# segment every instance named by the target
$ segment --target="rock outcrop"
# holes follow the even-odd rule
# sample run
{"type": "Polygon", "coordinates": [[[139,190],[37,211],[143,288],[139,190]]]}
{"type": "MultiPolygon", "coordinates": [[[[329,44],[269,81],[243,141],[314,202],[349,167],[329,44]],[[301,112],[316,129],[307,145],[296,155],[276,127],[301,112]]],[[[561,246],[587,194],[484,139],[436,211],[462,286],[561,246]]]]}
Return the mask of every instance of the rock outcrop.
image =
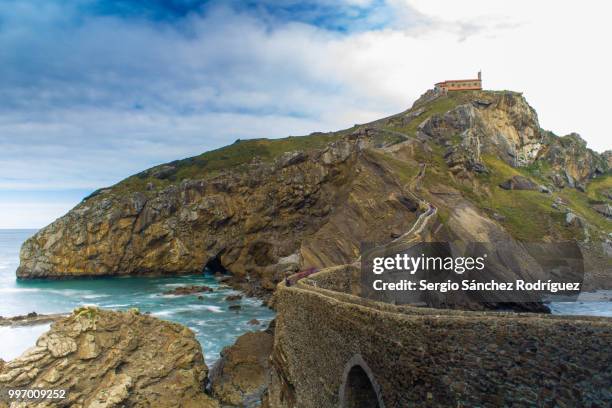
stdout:
{"type": "Polygon", "coordinates": [[[612,205],[608,204],[595,204],[597,205],[593,205],[593,209],[602,215],[608,218],[612,218],[612,205]]]}
{"type": "MultiPolygon", "coordinates": [[[[42,400],[28,402],[28,407],[48,407],[52,406],[94,408],[134,406],[141,407],[218,407],[217,403],[203,392],[208,371],[203,358],[202,350],[193,333],[183,326],[142,315],[135,311],[125,312],[115,312],[89,307],[75,310],[72,315],[54,323],[49,331],[41,336],[35,345],[18,358],[0,366],[0,389],[31,389],[36,388],[66,390],[65,398],[60,400],[42,400]]],[[[9,407],[4,391],[0,397],[0,407],[9,407]]]]}
{"type": "Polygon", "coordinates": [[[32,326],[50,323],[55,321],[66,316],[62,314],[39,314],[35,312],[31,312],[26,315],[22,315],[10,317],[4,317],[0,316],[0,326],[19,327],[28,326],[32,326]]]}
{"type": "Polygon", "coordinates": [[[514,176],[506,181],[500,184],[499,186],[507,190],[529,190],[536,191],[541,189],[533,182],[529,179],[525,177],[519,176],[514,176]]]}
{"type": "Polygon", "coordinates": [[[543,173],[556,182],[559,187],[567,186],[571,188],[580,187],[587,179],[603,175],[611,168],[609,161],[604,154],[599,154],[588,148],[586,142],[577,133],[573,133],[563,137],[557,137],[550,134],[546,135],[547,142],[544,147],[539,153],[540,158],[551,168],[543,173]]]}
{"type": "MultiPolygon", "coordinates": [[[[21,278],[51,278],[81,276],[200,273],[206,265],[213,270],[232,271],[235,282],[246,282],[260,291],[272,291],[283,278],[301,269],[346,264],[358,259],[362,241],[382,245],[410,230],[419,216],[427,209],[423,202],[436,202],[440,224],[456,223],[451,227],[458,231],[470,231],[450,199],[458,195],[469,208],[515,240],[585,240],[583,232],[568,229],[552,207],[556,195],[527,191],[504,191],[497,186],[511,178],[514,186],[527,186],[544,191],[540,186],[575,187],[574,194],[559,191],[568,209],[587,222],[589,242],[603,242],[612,226],[589,202],[594,195],[600,204],[609,204],[609,157],[589,150],[577,136],[558,137],[540,129],[536,113],[519,93],[477,91],[442,95],[426,94],[406,112],[343,131],[275,140],[239,141],[222,149],[150,169],[95,193],[24,243],[17,275],[21,278]],[[425,164],[429,168],[418,188],[411,182],[425,164]]],[[[495,237],[479,234],[484,241],[495,237]]],[[[585,250],[596,250],[602,246],[593,245],[585,250]]]]}
{"type": "Polygon", "coordinates": [[[185,286],[179,287],[163,292],[164,295],[172,295],[179,296],[196,294],[203,293],[213,292],[214,290],[208,286],[204,285],[191,285],[189,286],[185,286]]]}
{"type": "Polygon", "coordinates": [[[258,407],[267,388],[270,369],[270,357],[272,350],[274,337],[272,332],[268,331],[250,332],[239,337],[234,345],[225,348],[221,353],[221,357],[211,371],[210,378],[212,395],[219,400],[221,404],[238,407],[258,407]]]}
{"type": "Polygon", "coordinates": [[[513,166],[523,166],[533,163],[542,147],[543,137],[539,126],[536,112],[525,100],[517,94],[508,92],[500,95],[490,95],[485,99],[476,100],[476,103],[463,104],[443,114],[434,115],[419,126],[420,131],[427,136],[433,138],[439,142],[453,144],[445,156],[449,167],[461,166],[471,170],[484,171],[481,154],[494,154],[513,166]]]}

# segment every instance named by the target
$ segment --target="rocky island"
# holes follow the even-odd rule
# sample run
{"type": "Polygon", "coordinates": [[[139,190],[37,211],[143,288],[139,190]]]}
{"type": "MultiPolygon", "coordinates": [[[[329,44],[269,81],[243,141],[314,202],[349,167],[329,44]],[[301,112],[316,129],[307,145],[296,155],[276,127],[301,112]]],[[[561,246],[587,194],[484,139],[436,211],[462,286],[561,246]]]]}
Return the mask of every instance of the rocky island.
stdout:
{"type": "Polygon", "coordinates": [[[518,240],[549,241],[577,240],[588,254],[591,288],[610,287],[609,268],[612,222],[605,209],[610,206],[612,194],[612,152],[596,153],[576,134],[559,137],[540,128],[536,112],[519,93],[504,91],[462,91],[443,94],[429,90],[406,112],[342,131],[273,140],[266,139],[239,141],[227,147],[146,170],[111,187],[96,191],[64,216],[38,232],[23,245],[17,275],[21,279],[148,274],[162,275],[199,273],[207,266],[215,270],[230,270],[237,280],[269,292],[288,274],[310,267],[321,268],[351,263],[359,257],[359,242],[385,243],[409,230],[424,210],[424,203],[432,203],[438,209],[431,239],[493,242],[518,240]]]}
{"type": "MultiPolygon", "coordinates": [[[[181,343],[190,350],[178,349],[181,371],[187,378],[180,391],[201,406],[216,403],[211,397],[235,406],[255,404],[276,408],[447,406],[604,406],[612,397],[608,389],[612,324],[607,318],[568,317],[484,311],[498,307],[462,299],[450,305],[431,299],[425,308],[365,300],[359,288],[360,243],[366,241],[382,245],[397,239],[504,243],[505,254],[527,271],[536,257],[521,248],[521,241],[577,241],[586,261],[585,285],[591,289],[611,289],[612,222],[608,210],[612,202],[612,152],[594,153],[576,133],[560,137],[540,128],[536,112],[518,92],[477,90],[448,92],[428,91],[405,112],[341,131],[273,140],[238,141],[227,147],[149,169],[96,192],[24,243],[17,275],[20,279],[131,275],[168,275],[200,273],[205,269],[232,274],[231,284],[254,294],[272,296],[270,303],[278,313],[274,334],[246,335],[226,351],[211,377],[210,396],[196,392],[197,384],[204,386],[206,369],[186,332],[181,343]],[[293,280],[297,271],[318,271],[293,280]],[[480,310],[441,310],[434,307],[480,310]]],[[[118,364],[105,380],[127,405],[144,406],[127,398],[147,398],[127,366],[118,364]],[[127,383],[135,391],[126,395],[127,383]]],[[[37,381],[39,372],[6,372],[12,362],[3,366],[1,381],[37,381]]],[[[542,305],[522,305],[518,310],[543,311],[542,305]]],[[[99,384],[92,381],[88,398],[96,398],[99,384]]],[[[90,318],[77,313],[69,323],[82,325],[81,319],[90,318]]],[[[146,324],[148,317],[129,315],[137,324],[146,324]]],[[[55,323],[53,331],[68,323],[55,323]]],[[[156,398],[170,398],[161,392],[156,398]]]]}

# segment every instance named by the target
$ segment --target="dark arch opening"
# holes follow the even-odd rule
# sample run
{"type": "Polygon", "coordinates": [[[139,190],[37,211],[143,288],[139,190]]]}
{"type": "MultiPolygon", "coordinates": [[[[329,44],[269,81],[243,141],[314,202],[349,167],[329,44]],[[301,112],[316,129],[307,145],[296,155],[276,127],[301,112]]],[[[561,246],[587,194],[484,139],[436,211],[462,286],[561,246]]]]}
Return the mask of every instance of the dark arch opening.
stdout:
{"type": "Polygon", "coordinates": [[[223,265],[220,259],[220,258],[219,254],[211,259],[207,262],[204,268],[204,273],[217,274],[228,274],[229,272],[223,265]]]}
{"type": "Polygon", "coordinates": [[[366,371],[359,365],[355,365],[350,369],[345,383],[342,408],[381,408],[376,391],[366,371]]]}

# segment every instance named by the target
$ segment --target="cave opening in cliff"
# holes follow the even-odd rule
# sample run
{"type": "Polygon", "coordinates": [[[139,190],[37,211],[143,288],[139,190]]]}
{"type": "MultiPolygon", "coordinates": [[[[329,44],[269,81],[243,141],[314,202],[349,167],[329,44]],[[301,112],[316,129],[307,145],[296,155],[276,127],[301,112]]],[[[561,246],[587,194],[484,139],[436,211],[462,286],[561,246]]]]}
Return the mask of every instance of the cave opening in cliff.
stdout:
{"type": "Polygon", "coordinates": [[[222,263],[220,257],[220,255],[217,255],[209,260],[206,264],[204,268],[204,273],[217,274],[229,274],[229,272],[222,263]]]}
{"type": "Polygon", "coordinates": [[[342,408],[383,408],[379,403],[378,397],[374,387],[366,371],[359,365],[355,365],[350,370],[345,381],[344,392],[342,396],[342,408]]]}

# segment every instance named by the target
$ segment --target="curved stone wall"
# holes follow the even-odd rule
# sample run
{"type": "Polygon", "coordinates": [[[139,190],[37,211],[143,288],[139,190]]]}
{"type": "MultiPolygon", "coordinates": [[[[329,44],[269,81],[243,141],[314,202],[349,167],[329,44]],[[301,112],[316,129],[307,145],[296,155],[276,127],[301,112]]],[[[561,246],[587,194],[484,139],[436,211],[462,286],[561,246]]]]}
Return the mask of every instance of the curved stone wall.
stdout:
{"type": "Polygon", "coordinates": [[[367,300],[354,295],[355,265],[329,268],[290,287],[279,285],[274,300],[278,312],[273,359],[273,372],[269,392],[270,406],[310,408],[338,407],[347,364],[358,354],[367,366],[385,407],[530,406],[605,406],[612,398],[610,387],[612,381],[610,345],[612,341],[612,319],[490,312],[472,312],[396,306],[367,300]]]}

